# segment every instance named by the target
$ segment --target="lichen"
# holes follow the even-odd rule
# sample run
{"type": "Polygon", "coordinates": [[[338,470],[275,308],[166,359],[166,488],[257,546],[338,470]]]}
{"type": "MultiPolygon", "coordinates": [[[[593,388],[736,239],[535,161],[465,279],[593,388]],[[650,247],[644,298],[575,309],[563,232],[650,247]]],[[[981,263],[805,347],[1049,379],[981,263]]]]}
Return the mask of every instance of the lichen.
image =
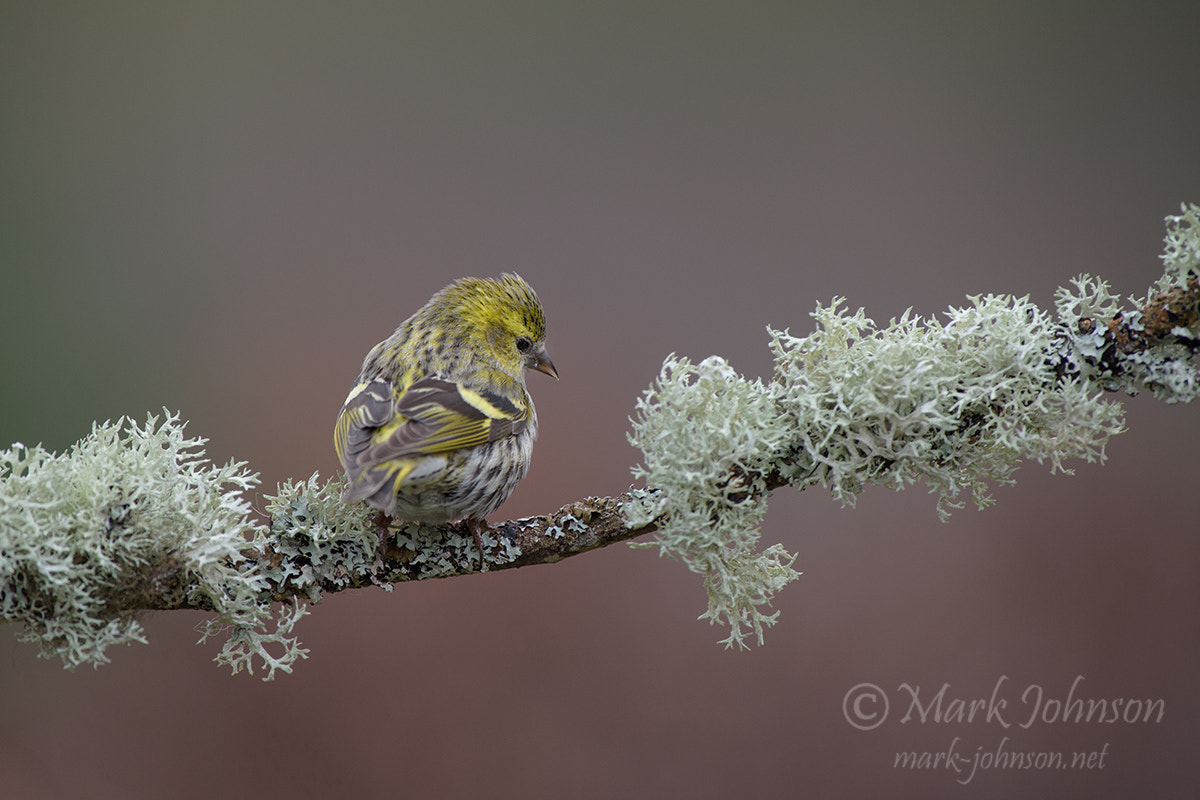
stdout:
{"type": "Polygon", "coordinates": [[[1165,274],[1153,291],[1162,291],[1172,288],[1185,288],[1190,279],[1200,274],[1200,205],[1192,203],[1181,203],[1181,214],[1166,216],[1167,231],[1164,240],[1164,251],[1161,257],[1164,265],[1165,274]]]}
{"type": "Polygon", "coordinates": [[[921,480],[937,495],[939,515],[945,520],[967,490],[978,507],[991,505],[990,486],[1012,483],[1012,474],[1023,459],[1049,460],[1053,471],[1062,471],[1066,459],[1102,460],[1106,439],[1121,430],[1121,406],[1102,399],[1101,392],[1078,380],[1059,380],[1047,355],[1052,350],[1056,328],[1049,316],[1023,297],[991,295],[968,298],[970,305],[949,309],[945,323],[906,314],[879,328],[860,309],[851,316],[837,300],[813,313],[820,329],[804,340],[773,330],[777,386],[794,440],[781,468],[795,485],[825,484],[839,500],[850,504],[865,485],[877,484],[898,490],[921,480]]]}
{"type": "Polygon", "coordinates": [[[136,611],[118,609],[113,599],[130,590],[147,566],[173,563],[185,578],[186,602],[213,606],[222,621],[235,625],[263,620],[259,597],[265,582],[251,572],[240,554],[254,525],[248,520],[250,505],[243,495],[258,484],[257,476],[238,461],[219,467],[204,458],[203,439],[186,437],[178,414],[166,413],[164,417],[149,416],[143,426],[126,419],[94,425],[91,433],[62,455],[18,444],[0,453],[0,612],[5,620],[24,622],[23,639],[40,643],[42,656],[58,656],[67,667],[106,663],[112,645],[146,641],[136,611]]]}
{"type": "Polygon", "coordinates": [[[1200,396],[1200,375],[1193,357],[1200,348],[1200,314],[1196,299],[1200,292],[1200,206],[1184,204],[1180,215],[1168,216],[1163,256],[1164,273],[1142,298],[1128,297],[1134,308],[1124,308],[1103,281],[1084,274],[1072,280],[1072,287],[1061,287],[1055,295],[1059,322],[1054,351],[1061,374],[1076,376],[1099,389],[1135,395],[1149,389],[1158,399],[1168,403],[1190,402],[1200,396]]]}
{"type": "Polygon", "coordinates": [[[308,657],[309,650],[301,647],[297,638],[292,635],[296,622],[309,613],[303,603],[296,600],[283,606],[275,620],[274,630],[268,630],[271,614],[268,606],[260,605],[244,608],[251,613],[228,616],[206,621],[199,643],[203,643],[211,637],[223,635],[227,638],[216,661],[231,667],[231,671],[236,674],[243,669],[252,675],[257,658],[267,670],[262,680],[269,681],[274,679],[276,671],[291,673],[294,662],[308,657]]]}
{"type": "Polygon", "coordinates": [[[777,545],[756,554],[759,526],[766,509],[765,479],[788,435],[772,390],[760,382],[743,379],[722,359],[713,356],[697,364],[672,356],[667,359],[655,384],[639,399],[630,442],[643,451],[643,465],[634,469],[635,476],[644,479],[650,491],[635,492],[624,510],[631,527],[658,521],[659,532],[653,545],[705,577],[709,608],[702,618],[728,625],[731,633],[724,643],[743,647],[750,632],[761,644],[764,628],[774,624],[776,615],[763,612],[778,589],[799,575],[791,566],[795,558],[777,545]]]}
{"type": "Polygon", "coordinates": [[[921,481],[938,497],[937,510],[943,521],[969,497],[981,508],[992,504],[992,487],[1013,482],[1012,474],[1025,459],[1049,463],[1052,472],[1066,472],[1069,460],[1104,461],[1107,439],[1124,430],[1122,406],[1104,393],[1148,388],[1166,402],[1187,402],[1200,395],[1200,380],[1192,356],[1200,346],[1200,320],[1195,299],[1200,287],[1200,206],[1184,205],[1181,215],[1169,217],[1163,276],[1138,308],[1126,309],[1105,282],[1083,274],[1056,294],[1056,318],[1022,297],[994,295],[968,297],[969,304],[948,310],[944,321],[905,314],[879,327],[860,309],[850,314],[839,298],[812,313],[818,329],[803,339],[769,328],[776,367],[771,382],[749,381],[716,355],[695,364],[672,355],[638,403],[629,442],[642,451],[642,463],[632,471],[646,483],[623,507],[629,526],[657,525],[654,546],[705,576],[709,602],[703,618],[730,626],[726,645],[743,645],[750,631],[759,640],[778,615],[764,613],[776,591],[799,575],[791,567],[795,557],[778,546],[755,553],[770,481],[804,488],[822,484],[847,505],[869,484],[899,489],[921,481]],[[1158,309],[1153,331],[1143,317],[1144,309],[1158,309]]]}
{"type": "Polygon", "coordinates": [[[345,484],[338,478],[323,484],[315,472],[306,482],[286,481],[268,500],[266,510],[271,521],[270,529],[260,529],[253,543],[255,551],[272,553],[272,557],[259,564],[258,571],[277,592],[302,593],[314,604],[321,599],[323,585],[342,588],[360,585],[374,572],[379,560],[379,541],[368,510],[363,504],[344,504],[340,497],[345,484]]]}

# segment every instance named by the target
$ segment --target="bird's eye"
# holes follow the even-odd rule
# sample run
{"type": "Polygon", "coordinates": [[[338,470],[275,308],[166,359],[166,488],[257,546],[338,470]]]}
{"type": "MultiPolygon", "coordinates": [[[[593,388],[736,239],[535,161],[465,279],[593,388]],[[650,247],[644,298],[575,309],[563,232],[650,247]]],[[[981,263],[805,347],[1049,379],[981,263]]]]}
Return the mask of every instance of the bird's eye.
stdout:
{"type": "Polygon", "coordinates": [[[518,350],[523,353],[527,352],[532,346],[532,341],[528,338],[523,336],[516,339],[516,345],[518,350]]]}

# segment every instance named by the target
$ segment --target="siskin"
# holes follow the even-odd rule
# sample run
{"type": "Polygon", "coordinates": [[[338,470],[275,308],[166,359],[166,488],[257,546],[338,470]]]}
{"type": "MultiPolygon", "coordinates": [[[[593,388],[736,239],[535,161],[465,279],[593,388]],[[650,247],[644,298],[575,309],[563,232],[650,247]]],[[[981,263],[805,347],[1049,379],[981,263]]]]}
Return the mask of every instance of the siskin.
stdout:
{"type": "Polygon", "coordinates": [[[531,285],[513,273],[497,279],[463,278],[442,289],[366,356],[357,383],[346,399],[334,427],[334,446],[347,478],[346,501],[363,500],[383,514],[411,521],[437,523],[465,519],[483,559],[480,527],[487,529],[483,520],[509,497],[528,469],[537,428],[536,412],[523,378],[526,366],[558,379],[558,372],[545,351],[545,311],[531,285]]]}

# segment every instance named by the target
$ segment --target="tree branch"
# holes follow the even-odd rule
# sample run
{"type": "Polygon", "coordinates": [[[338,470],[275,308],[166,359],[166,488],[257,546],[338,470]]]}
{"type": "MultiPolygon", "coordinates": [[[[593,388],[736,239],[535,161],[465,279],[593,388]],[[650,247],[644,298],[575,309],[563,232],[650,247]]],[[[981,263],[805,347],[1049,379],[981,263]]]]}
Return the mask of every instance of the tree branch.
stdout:
{"type": "Polygon", "coordinates": [[[482,533],[483,558],[464,526],[393,522],[382,532],[365,506],[341,503],[342,481],[289,483],[268,501],[268,523],[256,523],[245,495],[259,479],[238,462],[217,467],[203,457],[202,439],[186,439],[178,415],[100,425],[63,456],[18,445],[0,453],[0,612],[67,665],[105,662],[107,646],[143,639],[137,616],[150,610],[190,609],[215,612],[206,636],[226,627],[230,635],[218,659],[238,670],[262,659],[272,675],[305,655],[290,632],[308,603],[342,590],[549,563],[656,531],[656,545],[705,576],[709,607],[704,617],[730,625],[729,646],[774,624],[777,615],[763,612],[776,590],[795,578],[791,555],[779,545],[758,549],[758,529],[769,493],[788,484],[800,490],[820,483],[847,503],[868,483],[900,488],[920,480],[941,496],[939,513],[958,506],[964,489],[986,506],[989,484],[1005,483],[1022,460],[1102,459],[1106,439],[1124,429],[1119,404],[1100,399],[1100,392],[1151,390],[1165,402],[1188,402],[1200,395],[1195,355],[1200,348],[1200,206],[1169,218],[1165,275],[1139,308],[1125,311],[1103,281],[1081,276],[1057,293],[1057,319],[1021,297],[977,296],[943,322],[906,315],[883,326],[831,304],[813,312],[819,330],[802,339],[774,330],[775,375],[769,382],[748,381],[717,356],[695,365],[672,356],[639,402],[631,441],[642,450],[647,489],[570,503],[552,514],[502,522],[482,533]],[[275,616],[271,603],[293,604],[275,616]]]}
{"type": "MultiPolygon", "coordinates": [[[[372,585],[380,586],[430,578],[442,578],[556,562],[566,558],[653,532],[658,527],[652,524],[630,528],[626,523],[620,507],[629,499],[628,493],[615,497],[592,497],[568,504],[552,514],[529,517],[494,524],[484,533],[485,555],[483,567],[471,536],[461,524],[430,525],[391,520],[383,545],[377,547],[364,570],[351,575],[337,570],[326,572],[317,564],[316,583],[305,587],[290,579],[274,582],[269,594],[276,601],[313,597],[313,586],[323,594],[372,585]]],[[[286,556],[270,546],[254,555],[270,574],[286,556]]],[[[297,563],[301,568],[314,566],[311,561],[301,558],[297,563]]]]}

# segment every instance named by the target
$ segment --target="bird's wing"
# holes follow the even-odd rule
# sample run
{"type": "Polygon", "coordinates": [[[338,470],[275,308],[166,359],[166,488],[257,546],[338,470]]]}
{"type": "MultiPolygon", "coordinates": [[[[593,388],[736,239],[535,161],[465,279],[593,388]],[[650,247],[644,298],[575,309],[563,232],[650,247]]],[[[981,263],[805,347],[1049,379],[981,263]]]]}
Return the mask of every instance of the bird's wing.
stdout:
{"type": "Polygon", "coordinates": [[[419,379],[395,398],[392,383],[382,379],[364,382],[351,391],[335,425],[335,448],[351,482],[363,471],[390,461],[446,453],[491,442],[523,432],[528,422],[528,407],[489,390],[474,390],[452,381],[432,376],[419,379]]]}

